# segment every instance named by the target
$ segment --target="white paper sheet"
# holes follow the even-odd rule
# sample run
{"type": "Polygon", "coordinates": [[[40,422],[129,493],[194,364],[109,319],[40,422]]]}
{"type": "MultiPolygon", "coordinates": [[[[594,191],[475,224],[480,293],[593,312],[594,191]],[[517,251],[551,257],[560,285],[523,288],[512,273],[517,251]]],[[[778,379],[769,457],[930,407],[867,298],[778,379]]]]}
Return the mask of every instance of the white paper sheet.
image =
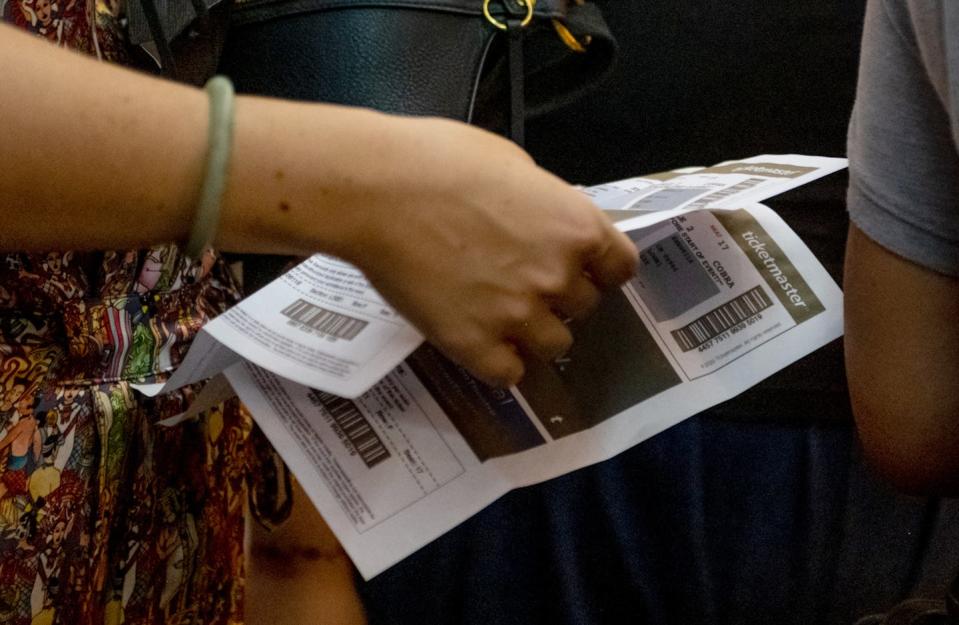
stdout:
{"type": "MultiPolygon", "coordinates": [[[[530,363],[522,384],[509,390],[488,388],[425,344],[393,367],[375,386],[350,398],[316,389],[298,369],[280,367],[242,344],[251,342],[238,323],[232,335],[219,331],[214,335],[249,360],[229,367],[225,374],[367,579],[377,574],[482,509],[513,488],[539,482],[606,459],[719,402],[732,397],[842,334],[842,296],[838,287],[808,249],[777,215],[755,201],[845,167],[843,159],[764,155],[715,167],[653,178],[639,178],[584,190],[619,219],[617,224],[641,249],[638,275],[615,294],[608,295],[592,318],[570,325],[576,342],[569,354],[552,363],[530,363]]],[[[393,357],[419,341],[412,338],[393,357]]]]}

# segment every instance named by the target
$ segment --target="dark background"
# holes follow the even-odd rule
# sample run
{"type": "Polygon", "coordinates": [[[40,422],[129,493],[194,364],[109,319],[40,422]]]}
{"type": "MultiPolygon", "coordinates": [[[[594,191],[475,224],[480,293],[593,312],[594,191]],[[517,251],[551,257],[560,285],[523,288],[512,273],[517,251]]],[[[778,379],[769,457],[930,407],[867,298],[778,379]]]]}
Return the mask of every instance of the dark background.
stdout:
{"type": "Polygon", "coordinates": [[[528,147],[541,164],[576,183],[597,183],[680,166],[703,164],[763,153],[792,153],[844,156],[846,127],[853,99],[864,1],[860,0],[790,0],[770,3],[759,0],[609,0],[599,2],[620,46],[619,64],[605,85],[580,103],[529,123],[528,147]]]}
{"type": "MultiPolygon", "coordinates": [[[[765,624],[852,623],[857,616],[886,608],[914,594],[938,595],[959,563],[959,535],[955,502],[899,496],[869,472],[856,445],[846,394],[840,342],[835,342],[741,396],[689,420],[607,462],[507,496],[466,523],[362,587],[372,624],[765,624]]],[[[576,105],[529,122],[527,146],[539,163],[575,183],[590,184],[671,168],[770,153],[844,156],[846,126],[853,100],[863,0],[725,0],[613,1],[600,3],[621,46],[620,64],[607,84],[576,105]]],[[[771,202],[839,281],[847,220],[844,205],[845,175],[835,175],[771,202]]]]}

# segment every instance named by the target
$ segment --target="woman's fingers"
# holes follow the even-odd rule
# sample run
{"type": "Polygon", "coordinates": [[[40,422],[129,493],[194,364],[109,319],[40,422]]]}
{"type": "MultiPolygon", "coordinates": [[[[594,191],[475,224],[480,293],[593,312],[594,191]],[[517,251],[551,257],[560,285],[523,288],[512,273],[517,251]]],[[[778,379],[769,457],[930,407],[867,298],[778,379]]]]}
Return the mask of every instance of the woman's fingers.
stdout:
{"type": "Polygon", "coordinates": [[[586,269],[595,284],[602,289],[612,288],[620,285],[634,275],[638,261],[638,251],[634,243],[623,233],[617,230],[610,223],[607,227],[604,247],[598,249],[595,254],[586,259],[586,269]]]}
{"type": "Polygon", "coordinates": [[[584,318],[597,307],[603,290],[619,285],[631,276],[638,260],[635,247],[584,195],[535,165],[529,157],[504,140],[461,124],[436,120],[405,120],[395,126],[397,133],[384,155],[398,157],[387,162],[385,184],[357,196],[362,201],[353,230],[358,244],[346,257],[361,266],[383,296],[450,358],[486,382],[500,386],[515,384],[524,373],[523,358],[550,361],[568,351],[573,339],[563,320],[584,318]],[[415,150],[396,149],[409,141],[415,150]]]}
{"type": "Polygon", "coordinates": [[[601,299],[601,292],[590,276],[582,273],[573,279],[561,294],[546,298],[551,309],[557,313],[563,320],[572,319],[583,319],[595,310],[601,299]]]}
{"type": "Polygon", "coordinates": [[[519,383],[525,372],[525,367],[522,359],[517,351],[517,347],[509,342],[504,341],[499,343],[478,343],[465,348],[462,353],[448,353],[447,355],[453,360],[464,364],[474,376],[491,386],[505,388],[519,383]]]}
{"type": "Polygon", "coordinates": [[[544,361],[551,361],[567,353],[574,341],[569,328],[542,302],[532,317],[511,331],[509,337],[518,347],[522,354],[544,361]]]}

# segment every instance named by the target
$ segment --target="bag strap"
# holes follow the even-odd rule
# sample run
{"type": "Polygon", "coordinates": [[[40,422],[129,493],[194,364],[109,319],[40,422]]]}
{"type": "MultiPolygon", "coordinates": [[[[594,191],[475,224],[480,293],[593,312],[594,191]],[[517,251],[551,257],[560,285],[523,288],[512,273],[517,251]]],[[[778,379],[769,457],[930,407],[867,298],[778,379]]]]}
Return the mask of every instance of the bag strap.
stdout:
{"type": "Polygon", "coordinates": [[[547,0],[538,0],[536,8],[556,17],[542,18],[537,13],[527,27],[517,27],[516,21],[522,17],[521,9],[514,6],[517,0],[493,0],[489,3],[500,11],[486,16],[487,21],[499,20],[498,14],[504,13],[514,19],[504,18],[498,29],[487,24],[488,42],[495,46],[506,46],[505,54],[483,55],[498,59],[494,65],[483,61],[481,89],[474,91],[470,122],[506,134],[518,144],[523,145],[525,120],[565,106],[601,83],[613,67],[618,47],[602,14],[596,6],[583,0],[557,8],[556,3],[549,5],[547,0]]]}
{"type": "Polygon", "coordinates": [[[130,0],[127,6],[129,16],[127,37],[131,47],[131,65],[149,73],[158,73],[175,81],[201,86],[214,75],[225,41],[232,14],[233,0],[130,0]]]}
{"type": "Polygon", "coordinates": [[[514,16],[506,19],[508,43],[507,47],[508,63],[510,112],[509,117],[509,137],[521,147],[525,147],[525,130],[526,108],[525,101],[526,95],[525,82],[524,27],[521,19],[514,16]]]}

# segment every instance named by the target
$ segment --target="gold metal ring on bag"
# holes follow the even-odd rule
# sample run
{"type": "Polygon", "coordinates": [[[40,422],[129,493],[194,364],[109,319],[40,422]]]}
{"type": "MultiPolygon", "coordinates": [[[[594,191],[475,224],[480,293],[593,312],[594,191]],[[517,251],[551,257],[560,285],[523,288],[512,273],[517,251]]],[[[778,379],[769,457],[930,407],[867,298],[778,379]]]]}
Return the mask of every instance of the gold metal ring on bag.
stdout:
{"type": "MultiPolygon", "coordinates": [[[[507,30],[507,25],[493,17],[490,11],[490,6],[491,0],[484,0],[483,9],[484,16],[492,25],[501,30],[507,30]]],[[[526,8],[526,15],[519,25],[525,27],[532,21],[534,12],[535,0],[517,0],[520,4],[526,8]]]]}

